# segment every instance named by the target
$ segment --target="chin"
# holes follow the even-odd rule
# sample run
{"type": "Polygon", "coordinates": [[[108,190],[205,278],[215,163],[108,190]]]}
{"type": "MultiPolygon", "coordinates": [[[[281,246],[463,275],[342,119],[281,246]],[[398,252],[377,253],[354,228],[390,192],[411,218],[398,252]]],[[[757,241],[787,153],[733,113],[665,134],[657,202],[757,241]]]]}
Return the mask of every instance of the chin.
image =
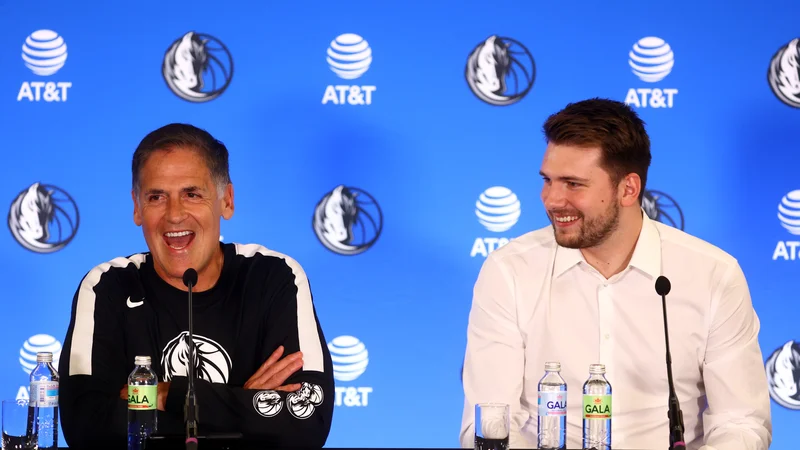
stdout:
{"type": "Polygon", "coordinates": [[[581,247],[574,245],[577,243],[576,242],[569,240],[556,239],[558,245],[562,247],[569,248],[579,248],[581,247]]]}
{"type": "Polygon", "coordinates": [[[159,265],[165,274],[170,277],[177,278],[181,278],[186,269],[192,266],[190,262],[182,260],[184,258],[176,258],[173,256],[168,254],[157,258],[156,259],[155,263],[159,265]]]}
{"type": "Polygon", "coordinates": [[[170,264],[163,264],[162,266],[164,269],[165,274],[171,278],[174,278],[181,279],[186,268],[178,265],[170,264]]]}
{"type": "Polygon", "coordinates": [[[568,237],[563,235],[559,236],[559,233],[556,233],[556,240],[557,244],[563,247],[568,248],[581,248],[582,243],[580,238],[568,237]]]}

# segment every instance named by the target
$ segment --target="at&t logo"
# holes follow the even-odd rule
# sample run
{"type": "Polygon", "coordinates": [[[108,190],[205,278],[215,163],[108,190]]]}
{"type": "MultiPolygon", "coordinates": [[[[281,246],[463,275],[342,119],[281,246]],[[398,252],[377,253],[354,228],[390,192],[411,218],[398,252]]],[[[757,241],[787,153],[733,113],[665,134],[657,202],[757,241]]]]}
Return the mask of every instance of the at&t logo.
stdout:
{"type": "MultiPolygon", "coordinates": [[[[500,233],[507,231],[517,223],[521,214],[521,204],[516,195],[508,188],[501,186],[495,186],[487,189],[481,194],[475,204],[475,213],[479,223],[491,232],[500,233]]],[[[471,258],[480,255],[486,257],[493,251],[507,244],[510,240],[505,237],[480,237],[475,239],[470,254],[471,258]]]]}
{"type": "MultiPolygon", "coordinates": [[[[368,352],[363,342],[354,336],[345,335],[334,338],[328,345],[333,364],[334,378],[337,382],[350,383],[357,379],[365,372],[369,362],[368,352]]],[[[372,387],[338,386],[338,383],[335,389],[335,405],[349,407],[368,407],[369,396],[373,391],[372,387]]]]}
{"type": "MultiPolygon", "coordinates": [[[[674,63],[674,55],[670,45],[660,38],[656,37],[644,37],[634,44],[629,54],[629,64],[632,71],[640,80],[646,83],[658,83],[671,73],[674,63]]],[[[640,108],[672,108],[674,103],[674,96],[678,94],[678,90],[673,88],[630,88],[625,99],[625,103],[640,108]]]]}
{"type": "MultiPolygon", "coordinates": [[[[800,190],[794,190],[783,196],[778,206],[778,212],[777,216],[782,227],[786,229],[789,233],[796,236],[800,236],[800,190]]],[[[779,241],[773,253],[772,259],[793,260],[797,259],[797,249],[800,245],[800,241],[779,241]]]]}
{"type": "MultiPolygon", "coordinates": [[[[331,42],[327,51],[327,62],[331,71],[344,80],[354,80],[359,78],[369,69],[372,62],[372,51],[367,41],[359,35],[351,33],[347,33],[338,36],[331,42]]],[[[372,101],[372,95],[377,86],[365,85],[344,85],[328,85],[321,100],[323,105],[330,103],[337,105],[370,105],[372,101]]]]}
{"type": "MultiPolygon", "coordinates": [[[[61,35],[51,30],[43,29],[35,31],[28,36],[22,46],[22,59],[26,67],[32,71],[34,75],[42,77],[49,77],[55,74],[64,66],[68,56],[66,43],[61,35]]],[[[72,82],[56,81],[24,81],[18,93],[17,101],[24,99],[31,101],[59,102],[67,100],[68,89],[72,87],[72,82]]]]}

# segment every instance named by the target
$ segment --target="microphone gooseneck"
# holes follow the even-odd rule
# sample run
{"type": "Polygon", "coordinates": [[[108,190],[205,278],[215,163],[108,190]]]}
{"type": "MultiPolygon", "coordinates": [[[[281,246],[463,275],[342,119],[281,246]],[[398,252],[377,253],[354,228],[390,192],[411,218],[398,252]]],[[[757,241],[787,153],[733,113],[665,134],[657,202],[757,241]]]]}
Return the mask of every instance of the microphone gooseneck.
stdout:
{"type": "Polygon", "coordinates": [[[187,364],[188,366],[188,384],[186,398],[184,408],[184,414],[186,425],[186,437],[185,444],[187,450],[196,450],[198,445],[197,436],[197,432],[198,410],[197,406],[194,382],[194,363],[195,359],[194,354],[193,329],[192,316],[193,318],[192,288],[197,282],[198,276],[195,269],[189,268],[183,273],[183,283],[188,289],[188,338],[189,356],[187,364]]]}
{"type": "Polygon", "coordinates": [[[666,357],[668,381],[669,388],[668,409],[670,444],[669,450],[685,450],[684,434],[684,426],[682,414],[677,396],[674,387],[671,364],[671,359],[668,332],[668,328],[666,302],[666,295],[671,291],[671,284],[667,277],[659,276],[656,281],[655,286],[656,292],[662,299],[662,303],[665,337],[666,357]]]}

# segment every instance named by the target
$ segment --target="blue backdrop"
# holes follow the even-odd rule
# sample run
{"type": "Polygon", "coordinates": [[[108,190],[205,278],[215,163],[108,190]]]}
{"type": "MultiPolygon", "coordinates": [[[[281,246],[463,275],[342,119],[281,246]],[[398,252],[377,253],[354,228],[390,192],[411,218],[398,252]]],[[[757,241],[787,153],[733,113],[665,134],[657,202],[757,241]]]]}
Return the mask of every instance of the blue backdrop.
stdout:
{"type": "Polygon", "coordinates": [[[680,0],[669,4],[573,2],[336,2],[200,2],[52,3],[34,8],[24,2],[0,1],[0,97],[3,163],[0,196],[9,208],[8,232],[0,238],[3,332],[0,344],[0,392],[5,399],[24,395],[31,356],[40,348],[59,349],[67,328],[72,296],[83,274],[99,263],[147,249],[140,230],[133,225],[129,166],[134,148],[146,133],[169,122],[188,122],[207,129],[229,146],[236,204],[235,217],[221,226],[225,242],[255,242],[296,257],[310,276],[317,310],[337,366],[337,405],[328,446],[457,447],[463,399],[460,375],[472,286],[486,254],[513,237],[548,224],[539,199],[539,166],[545,146],[539,129],[547,116],[571,102],[598,95],[632,103],[647,123],[652,142],[653,163],[648,182],[650,214],[731,252],[743,266],[762,325],[760,340],[773,394],[774,449],[792,449],[791,425],[800,423],[800,337],[797,302],[800,213],[799,147],[800,85],[797,18],[780,1],[715,3],[680,0]],[[351,238],[338,241],[314,226],[315,214],[335,202],[353,201],[346,214],[359,212],[351,238]]]}

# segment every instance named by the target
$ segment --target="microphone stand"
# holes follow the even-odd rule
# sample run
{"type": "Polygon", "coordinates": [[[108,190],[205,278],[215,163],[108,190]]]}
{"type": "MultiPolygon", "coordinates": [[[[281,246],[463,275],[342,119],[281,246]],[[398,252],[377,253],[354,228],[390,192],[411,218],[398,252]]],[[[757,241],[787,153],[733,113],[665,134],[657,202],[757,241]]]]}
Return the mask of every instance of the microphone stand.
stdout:
{"type": "Polygon", "coordinates": [[[666,303],[666,295],[669,291],[669,281],[664,277],[666,288],[657,293],[662,296],[662,303],[665,333],[666,353],[667,370],[669,389],[668,414],[670,433],[670,445],[669,450],[685,450],[683,417],[679,402],[674,387],[671,364],[671,359],[668,333],[666,303]]]}
{"type": "Polygon", "coordinates": [[[185,445],[187,450],[196,450],[198,445],[197,437],[198,433],[197,428],[198,412],[194,382],[194,364],[195,360],[194,353],[193,330],[192,318],[193,314],[192,293],[192,287],[197,279],[195,274],[192,281],[191,278],[186,284],[188,288],[188,303],[189,313],[188,317],[189,347],[189,360],[187,364],[189,373],[188,382],[188,386],[184,409],[184,413],[186,424],[186,436],[185,445]]]}

